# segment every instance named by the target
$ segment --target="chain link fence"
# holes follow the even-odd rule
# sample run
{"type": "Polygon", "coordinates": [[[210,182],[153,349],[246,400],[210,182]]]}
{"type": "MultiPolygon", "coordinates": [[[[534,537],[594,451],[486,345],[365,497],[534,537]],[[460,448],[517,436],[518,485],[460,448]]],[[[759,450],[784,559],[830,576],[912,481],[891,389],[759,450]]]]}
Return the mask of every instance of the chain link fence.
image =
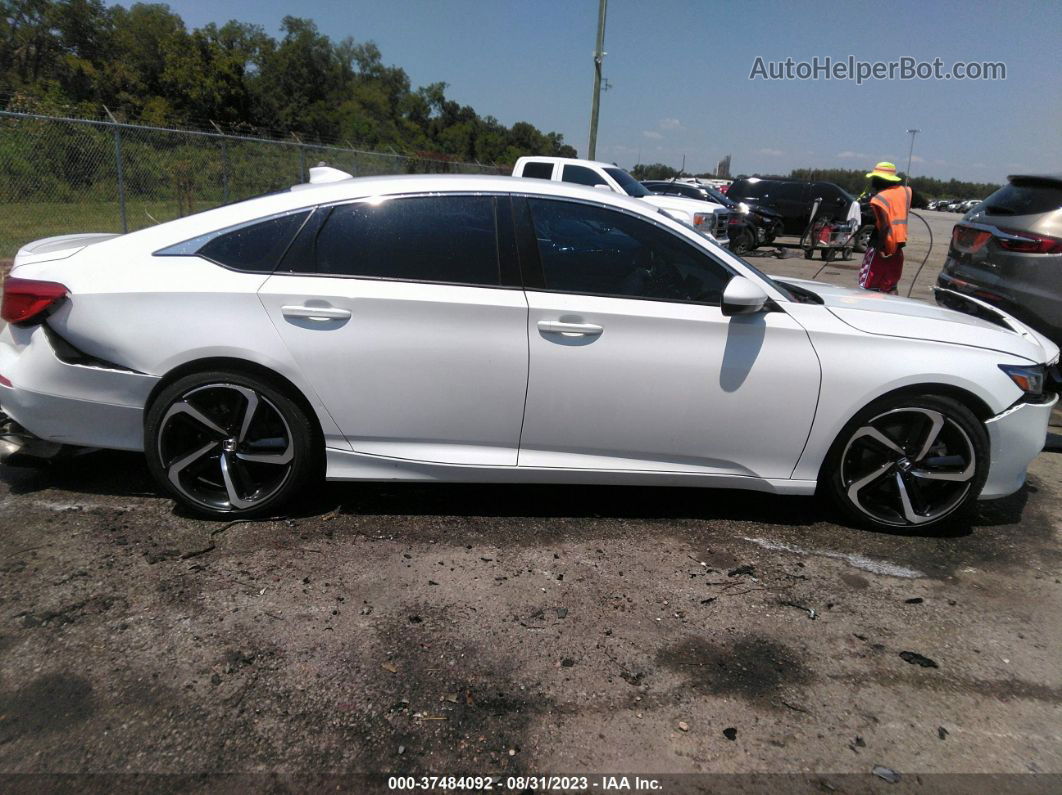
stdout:
{"type": "Polygon", "coordinates": [[[0,261],[12,259],[20,246],[35,239],[75,232],[121,232],[130,231],[306,181],[308,168],[322,162],[357,176],[417,173],[509,173],[507,168],[435,158],[366,151],[345,147],[229,135],[199,131],[184,131],[128,124],[0,111],[0,261]]]}

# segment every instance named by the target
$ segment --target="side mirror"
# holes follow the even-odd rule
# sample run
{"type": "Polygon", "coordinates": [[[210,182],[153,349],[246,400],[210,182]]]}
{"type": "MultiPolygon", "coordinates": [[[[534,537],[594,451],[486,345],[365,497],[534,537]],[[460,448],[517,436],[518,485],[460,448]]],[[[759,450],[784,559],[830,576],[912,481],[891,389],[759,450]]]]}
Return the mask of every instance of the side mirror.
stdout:
{"type": "Polygon", "coordinates": [[[762,311],[769,297],[759,285],[744,276],[735,275],[728,283],[724,290],[721,305],[721,309],[724,316],[731,316],[745,314],[753,314],[762,311]]]}

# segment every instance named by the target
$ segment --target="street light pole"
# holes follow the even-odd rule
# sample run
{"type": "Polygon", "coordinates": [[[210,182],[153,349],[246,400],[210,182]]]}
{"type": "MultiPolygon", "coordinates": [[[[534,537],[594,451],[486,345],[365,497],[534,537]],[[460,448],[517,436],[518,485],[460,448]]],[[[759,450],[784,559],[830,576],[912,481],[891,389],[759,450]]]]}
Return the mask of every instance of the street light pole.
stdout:
{"type": "Polygon", "coordinates": [[[907,168],[905,172],[905,176],[904,185],[909,184],[910,174],[912,161],[915,136],[921,130],[912,128],[913,129],[907,129],[907,133],[911,135],[907,168]]]}
{"type": "Polygon", "coordinates": [[[603,51],[604,41],[607,0],[599,0],[599,12],[596,45],[594,56],[595,72],[588,149],[588,159],[593,160],[596,156],[597,130],[598,126],[603,57],[607,54],[603,51]]]}

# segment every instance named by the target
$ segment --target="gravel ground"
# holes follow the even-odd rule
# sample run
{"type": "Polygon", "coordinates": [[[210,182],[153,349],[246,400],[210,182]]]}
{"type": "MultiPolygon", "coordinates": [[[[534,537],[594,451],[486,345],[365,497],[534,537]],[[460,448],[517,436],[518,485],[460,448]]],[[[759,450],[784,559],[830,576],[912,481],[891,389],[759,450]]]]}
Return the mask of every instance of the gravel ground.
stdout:
{"type": "MultiPolygon", "coordinates": [[[[1062,428],[1056,428],[1021,493],[983,505],[973,525],[936,536],[873,533],[840,525],[813,499],[687,489],[385,485],[325,486],[290,516],[273,521],[227,524],[190,519],[156,494],[139,456],[98,452],[43,471],[0,468],[0,771],[18,788],[80,787],[85,779],[10,778],[11,774],[102,774],[97,789],[114,787],[113,774],[184,774],[187,778],[133,779],[134,786],[218,789],[204,774],[252,774],[255,788],[304,789],[332,774],[373,774],[336,786],[359,791],[385,787],[386,775],[786,773],[810,791],[887,789],[885,767],[903,777],[893,790],[1053,789],[1058,778],[951,779],[931,775],[1062,773],[1060,532],[1062,528],[1062,428]]],[[[780,780],[690,778],[665,791],[774,790],[780,780]]],[[[778,262],[807,276],[820,266],[801,259],[778,262]]],[[[826,278],[844,282],[852,271],[833,267],[826,278]]],[[[249,782],[224,778],[235,791],[249,782]]]]}

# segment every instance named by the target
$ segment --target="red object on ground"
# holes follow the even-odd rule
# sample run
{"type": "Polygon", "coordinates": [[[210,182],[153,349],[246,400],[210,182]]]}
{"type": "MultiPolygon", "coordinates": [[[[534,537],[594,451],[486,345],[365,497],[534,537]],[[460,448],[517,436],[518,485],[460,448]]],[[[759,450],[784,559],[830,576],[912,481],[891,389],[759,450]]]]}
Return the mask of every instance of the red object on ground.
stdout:
{"type": "Polygon", "coordinates": [[[877,248],[868,248],[863,260],[859,276],[859,286],[864,289],[872,290],[894,294],[901,276],[904,262],[903,249],[899,249],[893,256],[886,256],[877,248]]]}

